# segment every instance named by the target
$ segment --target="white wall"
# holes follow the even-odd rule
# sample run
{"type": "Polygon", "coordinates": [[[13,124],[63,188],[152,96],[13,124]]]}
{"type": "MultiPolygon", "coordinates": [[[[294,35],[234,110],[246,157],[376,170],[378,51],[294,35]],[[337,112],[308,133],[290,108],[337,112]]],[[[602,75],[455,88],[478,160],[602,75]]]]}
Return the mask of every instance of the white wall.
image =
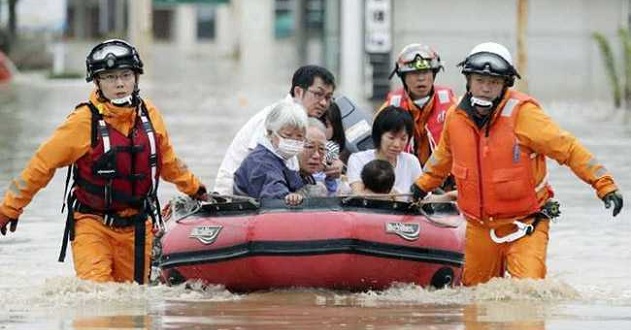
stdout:
{"type": "MultiPolygon", "coordinates": [[[[594,30],[605,34],[611,39],[613,49],[619,53],[618,28],[627,24],[628,0],[591,1],[587,0],[529,0],[529,16],[527,32],[528,71],[520,74],[527,77],[531,94],[538,98],[550,100],[575,98],[584,99],[598,98],[608,100],[611,94],[600,53],[591,35],[594,30]]],[[[394,25],[393,30],[394,43],[393,58],[408,43],[419,42],[428,44],[436,49],[445,63],[445,72],[440,74],[437,82],[450,85],[460,93],[464,92],[464,80],[456,66],[475,44],[486,41],[495,41],[505,44],[516,58],[516,24],[517,0],[443,0],[439,1],[393,0],[394,25]]],[[[621,56],[616,58],[621,65],[621,56]]]]}

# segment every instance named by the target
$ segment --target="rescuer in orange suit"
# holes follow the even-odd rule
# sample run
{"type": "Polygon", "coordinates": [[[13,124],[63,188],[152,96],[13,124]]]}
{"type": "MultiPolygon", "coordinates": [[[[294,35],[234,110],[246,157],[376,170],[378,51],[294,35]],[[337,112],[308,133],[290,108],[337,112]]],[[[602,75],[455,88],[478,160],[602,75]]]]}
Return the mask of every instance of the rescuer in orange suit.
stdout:
{"type": "Polygon", "coordinates": [[[457,102],[453,90],[449,87],[435,84],[436,76],[443,66],[438,53],[428,46],[423,44],[413,43],[404,47],[400,53],[395,63],[395,67],[391,74],[390,79],[395,73],[401,80],[403,87],[389,93],[386,100],[381,109],[391,105],[397,106],[404,109],[411,114],[415,124],[414,135],[407,151],[416,155],[422,167],[423,166],[439,142],[446,115],[448,109],[457,102]]]}
{"type": "Polygon", "coordinates": [[[457,203],[467,222],[465,249],[465,260],[462,283],[467,286],[475,285],[506,274],[516,278],[544,278],[546,274],[546,255],[548,240],[549,218],[558,216],[558,203],[552,201],[553,191],[547,181],[546,156],[568,167],[582,180],[591,185],[607,208],[613,207],[613,217],[619,213],[623,205],[623,198],[610,173],[574,136],[560,128],[541,108],[538,102],[531,97],[510,88],[519,75],[514,66],[509,51],[500,44],[488,42],[477,45],[460,65],[467,81],[467,92],[458,105],[449,110],[441,140],[425,167],[424,172],[410,189],[416,199],[424,198],[428,192],[439,186],[450,172],[455,178],[458,193],[457,203]]]}
{"type": "Polygon", "coordinates": [[[37,192],[46,186],[58,168],[69,166],[73,181],[67,200],[68,214],[60,258],[63,262],[68,241],[72,242],[74,268],[78,278],[100,282],[122,282],[135,281],[141,284],[148,280],[152,241],[152,226],[161,227],[160,208],[157,196],[158,183],[161,178],[176,185],[180,191],[197,199],[206,199],[206,189],[175,154],[160,113],[152,103],[139,97],[139,75],[143,73],[143,64],[135,47],[122,40],[111,39],[99,44],[92,49],[86,58],[87,74],[85,80],[94,82],[95,88],[86,103],[79,104],[47,141],[42,144],[20,175],[13,180],[0,206],[0,230],[4,236],[7,230],[15,231],[19,217],[37,192]]]}

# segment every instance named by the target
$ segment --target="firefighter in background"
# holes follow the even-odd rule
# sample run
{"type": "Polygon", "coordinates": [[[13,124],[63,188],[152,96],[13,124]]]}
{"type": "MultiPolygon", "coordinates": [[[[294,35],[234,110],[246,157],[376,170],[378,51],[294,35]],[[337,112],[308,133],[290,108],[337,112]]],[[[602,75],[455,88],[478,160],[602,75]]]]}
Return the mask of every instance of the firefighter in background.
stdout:
{"type": "Polygon", "coordinates": [[[440,139],[447,110],[457,102],[453,90],[445,86],[435,85],[436,76],[443,66],[439,56],[433,49],[426,45],[414,43],[404,47],[399,55],[389,79],[396,74],[401,79],[403,87],[389,93],[386,100],[381,109],[391,105],[403,108],[411,114],[415,124],[413,137],[407,151],[416,155],[420,163],[424,166],[440,139]]]}
{"type": "Polygon", "coordinates": [[[578,177],[591,186],[607,208],[613,207],[613,217],[619,213],[623,205],[623,198],[610,172],[572,135],[558,126],[542,109],[538,102],[530,96],[511,89],[515,79],[520,77],[513,65],[512,57],[505,47],[496,43],[488,42],[476,45],[460,65],[466,80],[467,91],[455,109],[450,110],[445,123],[441,141],[424,168],[424,172],[412,186],[411,191],[416,199],[424,198],[428,192],[441,184],[450,172],[454,176],[458,192],[457,203],[467,222],[465,246],[465,259],[462,283],[467,286],[476,285],[507,274],[515,278],[544,278],[546,274],[546,258],[548,241],[549,219],[558,215],[558,203],[552,202],[553,191],[548,182],[546,156],[570,168],[578,177]]]}
{"type": "Polygon", "coordinates": [[[130,282],[145,283],[148,278],[153,234],[152,226],[160,227],[161,222],[157,191],[160,178],[175,184],[180,191],[197,199],[207,198],[205,187],[176,155],[173,149],[160,112],[151,102],[139,97],[139,75],[143,73],[143,64],[136,49],[126,41],[113,39],[100,43],[91,50],[86,59],[87,74],[86,81],[94,83],[95,87],[86,103],[79,104],[47,141],[41,145],[20,175],[12,181],[0,206],[0,229],[3,235],[16,229],[19,217],[38,191],[47,185],[58,168],[70,166],[73,182],[67,198],[68,214],[60,261],[65,257],[67,242],[71,240],[75,272],[78,278],[100,282],[130,282]]]}

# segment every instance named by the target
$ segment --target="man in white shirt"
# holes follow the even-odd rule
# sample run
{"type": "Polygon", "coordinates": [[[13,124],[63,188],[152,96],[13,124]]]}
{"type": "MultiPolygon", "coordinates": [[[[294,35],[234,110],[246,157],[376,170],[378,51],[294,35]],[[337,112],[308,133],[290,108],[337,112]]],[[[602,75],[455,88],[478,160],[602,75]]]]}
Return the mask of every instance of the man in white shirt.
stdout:
{"type": "MultiPolygon", "coordinates": [[[[326,112],[332,101],[335,88],[335,80],[333,74],[325,68],[313,65],[305,65],[296,70],[292,78],[292,85],[288,95],[281,101],[292,100],[302,105],[305,109],[308,116],[320,118],[326,112]]],[[[218,171],[213,191],[223,195],[233,195],[233,179],[234,173],[243,160],[265,135],[264,121],[266,117],[276,103],[266,107],[253,116],[236,134],[226,152],[218,171]]],[[[326,174],[333,177],[339,177],[342,169],[342,164],[337,163],[325,169],[326,174]]],[[[294,164],[296,171],[298,168],[298,163],[294,164]]]]}

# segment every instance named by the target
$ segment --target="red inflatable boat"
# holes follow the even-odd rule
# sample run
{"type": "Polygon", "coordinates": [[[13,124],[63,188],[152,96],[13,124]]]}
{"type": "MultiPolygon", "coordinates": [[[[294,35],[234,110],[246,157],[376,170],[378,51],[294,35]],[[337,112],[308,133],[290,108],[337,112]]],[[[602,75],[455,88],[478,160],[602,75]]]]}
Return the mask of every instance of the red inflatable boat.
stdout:
{"type": "Polygon", "coordinates": [[[237,292],[295,287],[323,288],[357,291],[385,289],[396,282],[409,283],[425,286],[442,287],[459,283],[463,261],[464,222],[452,205],[432,208],[427,205],[420,207],[411,203],[355,198],[319,198],[307,199],[298,207],[288,208],[279,200],[257,202],[245,199],[240,201],[205,203],[181,218],[173,217],[167,222],[167,230],[157,244],[161,251],[154,262],[160,269],[160,279],[167,284],[177,284],[190,280],[201,280],[208,284],[222,284],[229,290],[237,292]],[[438,208],[451,210],[441,212],[438,208]]]}
{"type": "Polygon", "coordinates": [[[0,52],[0,83],[4,83],[10,81],[13,75],[12,71],[14,67],[12,63],[8,57],[1,51],[0,52]]]}

